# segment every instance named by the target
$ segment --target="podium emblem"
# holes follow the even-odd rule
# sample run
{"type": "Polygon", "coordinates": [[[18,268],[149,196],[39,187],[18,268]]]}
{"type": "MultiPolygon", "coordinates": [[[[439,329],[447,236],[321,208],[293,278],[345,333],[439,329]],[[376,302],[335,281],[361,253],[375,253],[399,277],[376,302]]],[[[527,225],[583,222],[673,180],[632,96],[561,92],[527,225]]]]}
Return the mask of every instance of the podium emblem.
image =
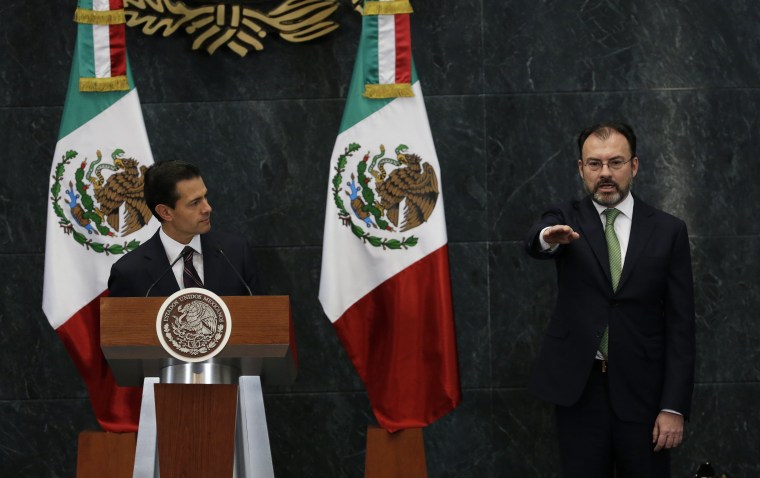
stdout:
{"type": "Polygon", "coordinates": [[[185,362],[200,362],[211,358],[220,353],[228,341],[231,331],[231,320],[229,310],[221,298],[209,290],[200,288],[185,288],[173,294],[165,300],[158,312],[156,323],[156,329],[159,340],[165,350],[174,357],[185,362]]]}

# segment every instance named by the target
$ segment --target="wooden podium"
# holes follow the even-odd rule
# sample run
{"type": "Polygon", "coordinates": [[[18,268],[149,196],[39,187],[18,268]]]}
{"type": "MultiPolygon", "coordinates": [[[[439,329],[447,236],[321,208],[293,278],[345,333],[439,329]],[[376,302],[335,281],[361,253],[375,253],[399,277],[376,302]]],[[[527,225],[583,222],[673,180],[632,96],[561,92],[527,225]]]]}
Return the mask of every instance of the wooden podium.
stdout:
{"type": "Polygon", "coordinates": [[[227,477],[273,477],[273,473],[263,403],[262,384],[291,384],[296,374],[296,362],[291,342],[292,335],[290,302],[288,296],[227,296],[222,298],[229,309],[232,323],[230,338],[223,350],[206,362],[189,364],[175,359],[163,349],[156,332],[156,317],[165,298],[101,298],[101,347],[119,386],[143,386],[143,397],[134,473],[135,478],[160,476],[227,477]]]}

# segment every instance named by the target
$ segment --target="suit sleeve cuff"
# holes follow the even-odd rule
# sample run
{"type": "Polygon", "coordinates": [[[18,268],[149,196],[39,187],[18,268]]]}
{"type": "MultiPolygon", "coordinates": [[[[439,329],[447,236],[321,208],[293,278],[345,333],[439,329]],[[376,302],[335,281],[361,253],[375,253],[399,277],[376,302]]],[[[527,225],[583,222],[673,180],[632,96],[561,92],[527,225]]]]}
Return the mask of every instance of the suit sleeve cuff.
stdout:
{"type": "Polygon", "coordinates": [[[677,411],[670,409],[663,409],[660,411],[672,413],[678,415],[683,416],[683,414],[677,411]]]}

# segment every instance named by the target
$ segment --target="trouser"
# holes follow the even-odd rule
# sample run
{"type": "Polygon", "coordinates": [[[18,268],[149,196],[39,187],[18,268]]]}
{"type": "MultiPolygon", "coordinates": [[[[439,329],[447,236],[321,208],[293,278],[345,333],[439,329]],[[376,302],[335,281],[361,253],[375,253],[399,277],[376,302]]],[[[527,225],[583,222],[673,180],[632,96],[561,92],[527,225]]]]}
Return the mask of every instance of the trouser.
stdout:
{"type": "Polygon", "coordinates": [[[564,478],[670,478],[670,454],[668,450],[653,452],[652,433],[654,423],[646,424],[623,421],[617,418],[611,406],[608,391],[608,373],[614,373],[614,370],[602,370],[601,362],[597,361],[582,396],[577,403],[569,407],[556,406],[560,454],[564,478]]]}

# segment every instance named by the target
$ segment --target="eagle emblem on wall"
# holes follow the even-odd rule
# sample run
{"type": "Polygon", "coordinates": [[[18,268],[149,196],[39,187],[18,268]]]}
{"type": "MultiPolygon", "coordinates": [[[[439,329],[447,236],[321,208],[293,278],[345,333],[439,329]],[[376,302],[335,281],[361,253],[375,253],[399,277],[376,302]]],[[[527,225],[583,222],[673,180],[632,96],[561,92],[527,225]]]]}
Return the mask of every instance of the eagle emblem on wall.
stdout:
{"type": "MultiPolygon", "coordinates": [[[[210,54],[214,54],[222,45],[242,57],[252,50],[261,51],[264,47],[264,39],[271,33],[277,33],[281,39],[293,43],[307,42],[324,36],[337,29],[340,25],[330,18],[339,6],[339,0],[284,0],[273,9],[253,8],[251,4],[272,2],[193,0],[184,1],[174,0],[124,0],[124,10],[127,26],[140,29],[145,36],[160,33],[165,38],[180,30],[193,37],[192,50],[204,49],[210,54]]],[[[350,0],[351,8],[361,13],[361,0],[350,0]]]]}

